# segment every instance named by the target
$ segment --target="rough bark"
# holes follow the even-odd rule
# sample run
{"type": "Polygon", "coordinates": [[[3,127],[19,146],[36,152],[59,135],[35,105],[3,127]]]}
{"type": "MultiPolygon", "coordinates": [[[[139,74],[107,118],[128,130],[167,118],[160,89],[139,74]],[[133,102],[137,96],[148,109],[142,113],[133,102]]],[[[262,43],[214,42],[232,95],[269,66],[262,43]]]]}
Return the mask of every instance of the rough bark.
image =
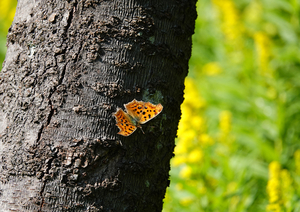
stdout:
{"type": "Polygon", "coordinates": [[[174,144],[180,114],[180,105],[183,100],[184,79],[187,74],[191,48],[191,36],[194,30],[194,22],[196,17],[195,0],[123,0],[65,0],[19,0],[14,21],[9,31],[7,44],[8,48],[4,65],[0,77],[0,211],[140,211],[147,212],[162,211],[162,202],[169,179],[170,160],[173,154],[174,144]],[[134,99],[159,103],[165,107],[160,115],[143,126],[144,134],[138,130],[128,137],[119,136],[115,121],[112,115],[116,108],[134,99]]]}

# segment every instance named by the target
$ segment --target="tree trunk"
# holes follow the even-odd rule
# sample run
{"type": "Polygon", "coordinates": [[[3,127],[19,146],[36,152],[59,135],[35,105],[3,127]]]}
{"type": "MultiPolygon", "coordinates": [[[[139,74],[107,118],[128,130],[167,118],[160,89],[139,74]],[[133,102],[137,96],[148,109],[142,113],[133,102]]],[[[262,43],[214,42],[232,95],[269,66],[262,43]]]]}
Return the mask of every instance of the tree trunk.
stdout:
{"type": "Polygon", "coordinates": [[[113,1],[97,0],[34,0],[19,0],[15,18],[8,35],[8,49],[0,79],[0,199],[1,211],[128,211],[148,212],[161,211],[166,188],[169,184],[169,170],[180,113],[180,105],[183,100],[184,79],[187,74],[191,48],[191,36],[194,30],[194,22],[196,17],[195,0],[166,0],[162,1],[144,0],[117,0],[113,1]],[[135,99],[164,105],[163,111],[154,119],[143,125],[144,134],[139,129],[127,138],[117,134],[118,130],[113,114],[117,108],[135,99]]]}

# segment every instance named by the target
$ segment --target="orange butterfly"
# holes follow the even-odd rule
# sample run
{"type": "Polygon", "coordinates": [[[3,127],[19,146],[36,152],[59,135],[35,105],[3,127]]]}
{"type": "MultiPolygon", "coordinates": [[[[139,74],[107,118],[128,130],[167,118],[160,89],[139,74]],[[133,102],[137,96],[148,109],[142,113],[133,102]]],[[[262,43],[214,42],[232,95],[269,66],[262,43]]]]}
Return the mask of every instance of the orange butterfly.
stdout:
{"type": "Polygon", "coordinates": [[[163,107],[161,104],[159,104],[155,105],[149,102],[137,101],[135,98],[134,100],[124,105],[126,109],[126,113],[120,108],[117,109],[116,113],[114,113],[114,115],[116,119],[117,124],[116,125],[121,130],[117,133],[124,136],[128,136],[132,134],[137,128],[137,127],[141,128],[140,124],[143,124],[147,122],[155,117],[162,111],[163,107]]]}

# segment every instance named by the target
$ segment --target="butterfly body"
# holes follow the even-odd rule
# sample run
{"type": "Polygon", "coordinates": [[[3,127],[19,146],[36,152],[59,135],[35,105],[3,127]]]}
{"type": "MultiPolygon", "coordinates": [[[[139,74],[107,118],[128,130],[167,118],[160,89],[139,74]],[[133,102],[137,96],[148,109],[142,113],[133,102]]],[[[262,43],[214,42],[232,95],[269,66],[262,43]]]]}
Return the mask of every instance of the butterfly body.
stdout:
{"type": "Polygon", "coordinates": [[[118,133],[119,134],[124,136],[128,136],[132,134],[138,127],[141,128],[141,124],[143,124],[147,122],[155,117],[162,111],[163,107],[161,104],[155,105],[149,102],[138,101],[134,99],[134,100],[126,104],[124,104],[125,109],[126,107],[126,112],[125,112],[120,108],[119,107],[114,115],[118,124],[116,124],[120,130],[118,133]]]}

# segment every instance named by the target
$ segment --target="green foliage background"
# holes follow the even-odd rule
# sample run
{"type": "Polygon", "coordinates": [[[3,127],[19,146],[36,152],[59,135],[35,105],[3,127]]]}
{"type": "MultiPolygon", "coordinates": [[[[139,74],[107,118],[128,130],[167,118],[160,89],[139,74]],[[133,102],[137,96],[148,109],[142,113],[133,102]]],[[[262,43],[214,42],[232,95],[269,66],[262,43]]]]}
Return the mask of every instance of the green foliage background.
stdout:
{"type": "MultiPolygon", "coordinates": [[[[259,211],[300,211],[300,126],[300,49],[299,35],[300,5],[299,0],[198,0],[198,16],[193,43],[192,57],[190,61],[190,73],[186,80],[185,100],[182,106],[182,118],[179,125],[177,144],[175,151],[175,156],[172,160],[171,181],[164,202],[164,212],[191,212],[214,211],[220,212],[259,211]]],[[[0,62],[4,61],[6,36],[15,11],[16,1],[0,0],[0,39],[0,62]]]]}
{"type": "Polygon", "coordinates": [[[164,202],[164,212],[188,212],[216,211],[220,212],[259,211],[300,211],[300,150],[300,124],[300,48],[299,35],[300,1],[293,0],[200,0],[197,5],[198,15],[193,43],[192,57],[190,61],[190,72],[186,81],[185,100],[182,106],[182,118],[180,122],[175,156],[172,160],[171,181],[164,202]]]}
{"type": "Polygon", "coordinates": [[[0,0],[0,44],[0,62],[1,66],[0,67],[0,71],[2,68],[2,64],[4,60],[6,51],[6,36],[9,28],[13,20],[14,15],[15,13],[15,9],[17,4],[17,0],[0,0]]]}

